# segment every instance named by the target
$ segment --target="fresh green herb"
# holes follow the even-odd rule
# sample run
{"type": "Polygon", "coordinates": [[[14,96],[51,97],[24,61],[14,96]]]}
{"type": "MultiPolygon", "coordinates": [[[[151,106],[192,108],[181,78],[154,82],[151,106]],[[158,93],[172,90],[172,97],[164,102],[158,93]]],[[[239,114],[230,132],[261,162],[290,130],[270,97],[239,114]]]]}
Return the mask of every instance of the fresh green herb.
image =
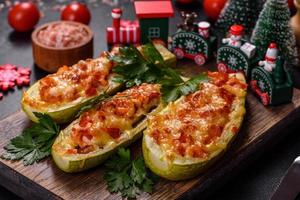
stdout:
{"type": "Polygon", "coordinates": [[[143,50],[143,55],[134,47],[126,47],[120,48],[121,56],[112,56],[110,59],[117,63],[117,66],[113,68],[113,71],[119,75],[113,80],[120,83],[125,83],[127,87],[131,87],[134,85],[138,85],[142,83],[157,83],[161,84],[162,88],[162,93],[163,101],[166,103],[177,100],[181,95],[186,95],[197,90],[200,82],[207,81],[207,76],[204,74],[202,74],[189,80],[190,81],[184,82],[183,80],[177,72],[171,68],[168,67],[165,63],[162,56],[152,43],[147,44],[142,46],[143,50]]]}
{"type": "Polygon", "coordinates": [[[187,95],[196,91],[197,91],[198,87],[199,87],[199,83],[206,82],[208,81],[208,78],[206,74],[201,74],[199,75],[194,77],[183,83],[177,84],[167,84],[169,83],[162,84],[162,90],[163,96],[162,94],[163,101],[167,103],[170,102],[174,101],[183,95],[187,95]]]}
{"type": "Polygon", "coordinates": [[[135,198],[143,191],[150,193],[152,192],[154,184],[158,179],[158,177],[150,172],[145,166],[144,160],[141,156],[132,161],[130,154],[130,150],[122,148],[120,148],[117,153],[113,156],[105,163],[106,169],[104,176],[104,179],[107,183],[108,189],[111,193],[115,193],[120,192],[123,197],[131,198],[135,198]]]}
{"type": "Polygon", "coordinates": [[[30,165],[43,159],[51,154],[51,148],[54,141],[59,132],[59,127],[52,119],[49,115],[45,114],[38,113],[34,113],[37,118],[39,118],[39,122],[33,124],[30,128],[26,128],[21,135],[11,139],[10,143],[3,148],[7,151],[0,157],[5,159],[12,160],[23,160],[24,165],[30,165]]]}
{"type": "Polygon", "coordinates": [[[110,59],[117,63],[117,66],[113,68],[113,72],[114,72],[120,75],[113,80],[120,83],[125,83],[127,87],[131,87],[134,85],[138,85],[142,83],[158,83],[162,81],[166,81],[178,84],[183,82],[180,76],[172,69],[167,66],[164,61],[162,57],[153,44],[150,43],[143,46],[143,55],[139,52],[137,48],[131,46],[127,47],[120,48],[121,55],[117,56],[112,56],[110,59]]]}
{"type": "Polygon", "coordinates": [[[110,94],[109,96],[105,91],[103,94],[96,97],[88,101],[85,106],[81,107],[78,112],[76,116],[75,115],[76,119],[78,117],[84,112],[91,109],[92,108],[96,105],[105,100],[109,99],[110,98],[110,94]]]}

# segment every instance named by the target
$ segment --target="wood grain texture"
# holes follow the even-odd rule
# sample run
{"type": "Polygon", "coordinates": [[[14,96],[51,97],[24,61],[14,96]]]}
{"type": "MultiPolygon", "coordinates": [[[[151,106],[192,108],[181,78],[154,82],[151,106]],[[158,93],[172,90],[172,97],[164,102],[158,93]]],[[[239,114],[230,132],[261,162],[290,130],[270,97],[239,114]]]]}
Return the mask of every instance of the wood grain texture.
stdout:
{"type": "MultiPolygon", "coordinates": [[[[241,166],[257,153],[262,152],[269,143],[276,138],[283,137],[286,132],[285,129],[300,116],[300,90],[295,89],[293,101],[289,104],[275,107],[265,107],[250,93],[247,98],[247,114],[241,130],[231,147],[224,156],[220,159],[207,171],[203,174],[193,179],[186,181],[174,182],[161,179],[155,187],[154,193],[150,195],[145,193],[141,195],[140,199],[165,199],[186,198],[197,193],[197,195],[204,193],[210,188],[232,173],[236,168],[241,166]]],[[[117,194],[111,194],[107,191],[105,183],[103,180],[103,167],[101,166],[82,173],[72,174],[68,174],[63,172],[56,167],[51,158],[48,158],[37,164],[30,166],[23,166],[22,162],[13,162],[4,160],[0,160],[0,181],[3,185],[2,179],[7,180],[11,183],[4,186],[23,197],[29,198],[47,199],[52,198],[57,199],[61,198],[66,199],[121,199],[121,196],[117,194]],[[14,187],[9,185],[18,185],[14,187]]],[[[30,124],[24,113],[20,111],[0,122],[1,131],[0,138],[0,154],[4,152],[3,148],[9,141],[13,137],[17,135],[26,127],[30,124]]],[[[188,76],[207,69],[205,68],[187,66],[183,63],[184,75],[188,76]]],[[[141,153],[140,143],[140,139],[130,147],[137,153],[141,153]]]]}

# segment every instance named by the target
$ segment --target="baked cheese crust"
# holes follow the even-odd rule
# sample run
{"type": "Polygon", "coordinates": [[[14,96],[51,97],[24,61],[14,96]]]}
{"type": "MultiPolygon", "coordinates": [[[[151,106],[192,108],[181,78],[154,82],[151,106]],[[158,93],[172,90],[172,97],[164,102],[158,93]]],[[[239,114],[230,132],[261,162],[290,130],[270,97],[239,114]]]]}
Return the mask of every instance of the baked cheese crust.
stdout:
{"type": "Polygon", "coordinates": [[[160,86],[156,84],[142,84],[142,85],[131,88],[123,92],[117,93],[115,96],[108,100],[103,102],[96,107],[82,114],[78,120],[71,124],[71,128],[68,128],[71,132],[68,137],[64,139],[63,144],[54,144],[53,148],[65,154],[86,154],[93,151],[96,151],[107,146],[111,146],[124,140],[126,133],[134,128],[135,124],[141,121],[149,112],[160,104],[160,86]]]}
{"type": "MultiPolygon", "coordinates": [[[[247,86],[244,81],[240,80],[236,76],[218,72],[209,72],[210,82],[199,84],[199,90],[196,92],[181,98],[177,101],[169,104],[163,111],[156,115],[149,118],[148,126],[144,134],[151,138],[153,142],[161,148],[168,160],[182,159],[180,158],[189,159],[204,160],[209,158],[216,152],[226,147],[226,143],[223,139],[230,126],[230,132],[237,133],[240,127],[240,122],[236,125],[231,126],[236,119],[231,117],[231,113],[235,111],[235,107],[240,100],[244,100],[246,93],[247,86]]],[[[238,115],[243,117],[244,111],[244,107],[237,111],[242,113],[238,115]]]]}
{"type": "Polygon", "coordinates": [[[101,57],[94,59],[81,60],[76,64],[71,67],[65,66],[61,67],[56,73],[49,75],[43,78],[38,81],[37,93],[34,95],[30,95],[25,92],[23,96],[23,102],[33,108],[40,109],[44,107],[54,107],[64,105],[77,100],[85,98],[90,98],[98,95],[106,89],[108,88],[108,81],[113,65],[113,63],[108,59],[106,54],[103,54],[101,57]]]}

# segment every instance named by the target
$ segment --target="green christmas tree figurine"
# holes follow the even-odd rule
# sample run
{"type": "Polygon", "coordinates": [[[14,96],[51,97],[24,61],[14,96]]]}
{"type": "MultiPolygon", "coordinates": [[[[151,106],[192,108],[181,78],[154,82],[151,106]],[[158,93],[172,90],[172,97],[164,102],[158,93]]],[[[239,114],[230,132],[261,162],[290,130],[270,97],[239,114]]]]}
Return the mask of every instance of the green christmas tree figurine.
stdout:
{"type": "Polygon", "coordinates": [[[260,15],[254,30],[250,41],[256,45],[258,54],[262,60],[270,42],[276,42],[279,47],[280,51],[285,58],[288,64],[296,65],[298,61],[295,37],[293,33],[289,23],[290,19],[290,11],[288,7],[287,0],[267,0],[267,1],[260,15]]]}
{"type": "Polygon", "coordinates": [[[251,35],[251,33],[255,25],[255,23],[258,17],[261,10],[261,2],[258,5],[258,1],[265,1],[263,0],[229,0],[229,1],[224,8],[220,15],[220,16],[215,25],[217,29],[224,33],[227,32],[232,25],[237,24],[242,25],[245,29],[245,34],[251,35]]]}

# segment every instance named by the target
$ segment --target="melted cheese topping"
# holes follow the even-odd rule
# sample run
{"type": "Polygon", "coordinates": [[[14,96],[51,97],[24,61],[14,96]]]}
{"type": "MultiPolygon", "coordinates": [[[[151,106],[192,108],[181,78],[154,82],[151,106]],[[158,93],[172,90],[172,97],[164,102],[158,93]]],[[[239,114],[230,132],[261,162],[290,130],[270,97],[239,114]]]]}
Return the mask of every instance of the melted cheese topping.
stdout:
{"type": "MultiPolygon", "coordinates": [[[[230,78],[227,74],[215,72],[217,73],[208,73],[211,80],[209,83],[204,83],[200,85],[200,90],[183,98],[179,101],[168,105],[167,109],[157,115],[150,118],[148,125],[149,136],[165,151],[168,158],[173,160],[176,156],[180,156],[188,158],[207,158],[210,154],[215,149],[219,139],[223,133],[223,130],[229,121],[229,116],[233,108],[233,103],[235,99],[245,94],[246,84],[242,83],[237,78],[230,78]]],[[[238,128],[233,130],[237,132],[238,128]]]]}
{"type": "Polygon", "coordinates": [[[60,105],[77,100],[79,98],[92,97],[96,96],[108,86],[108,77],[110,73],[113,66],[112,62],[104,55],[99,58],[95,59],[89,59],[84,61],[80,61],[76,64],[71,67],[64,66],[59,69],[58,72],[47,76],[43,78],[39,81],[39,96],[36,100],[28,96],[30,95],[24,95],[26,102],[33,107],[39,107],[55,105],[60,105]]]}
{"type": "Polygon", "coordinates": [[[101,104],[96,108],[85,112],[73,126],[69,143],[71,148],[67,149],[66,153],[88,153],[97,149],[103,148],[110,143],[118,143],[122,138],[122,134],[129,130],[133,129],[134,124],[140,120],[144,116],[154,107],[158,106],[160,99],[160,92],[159,85],[151,84],[144,84],[134,87],[118,94],[108,101],[101,104]]]}

